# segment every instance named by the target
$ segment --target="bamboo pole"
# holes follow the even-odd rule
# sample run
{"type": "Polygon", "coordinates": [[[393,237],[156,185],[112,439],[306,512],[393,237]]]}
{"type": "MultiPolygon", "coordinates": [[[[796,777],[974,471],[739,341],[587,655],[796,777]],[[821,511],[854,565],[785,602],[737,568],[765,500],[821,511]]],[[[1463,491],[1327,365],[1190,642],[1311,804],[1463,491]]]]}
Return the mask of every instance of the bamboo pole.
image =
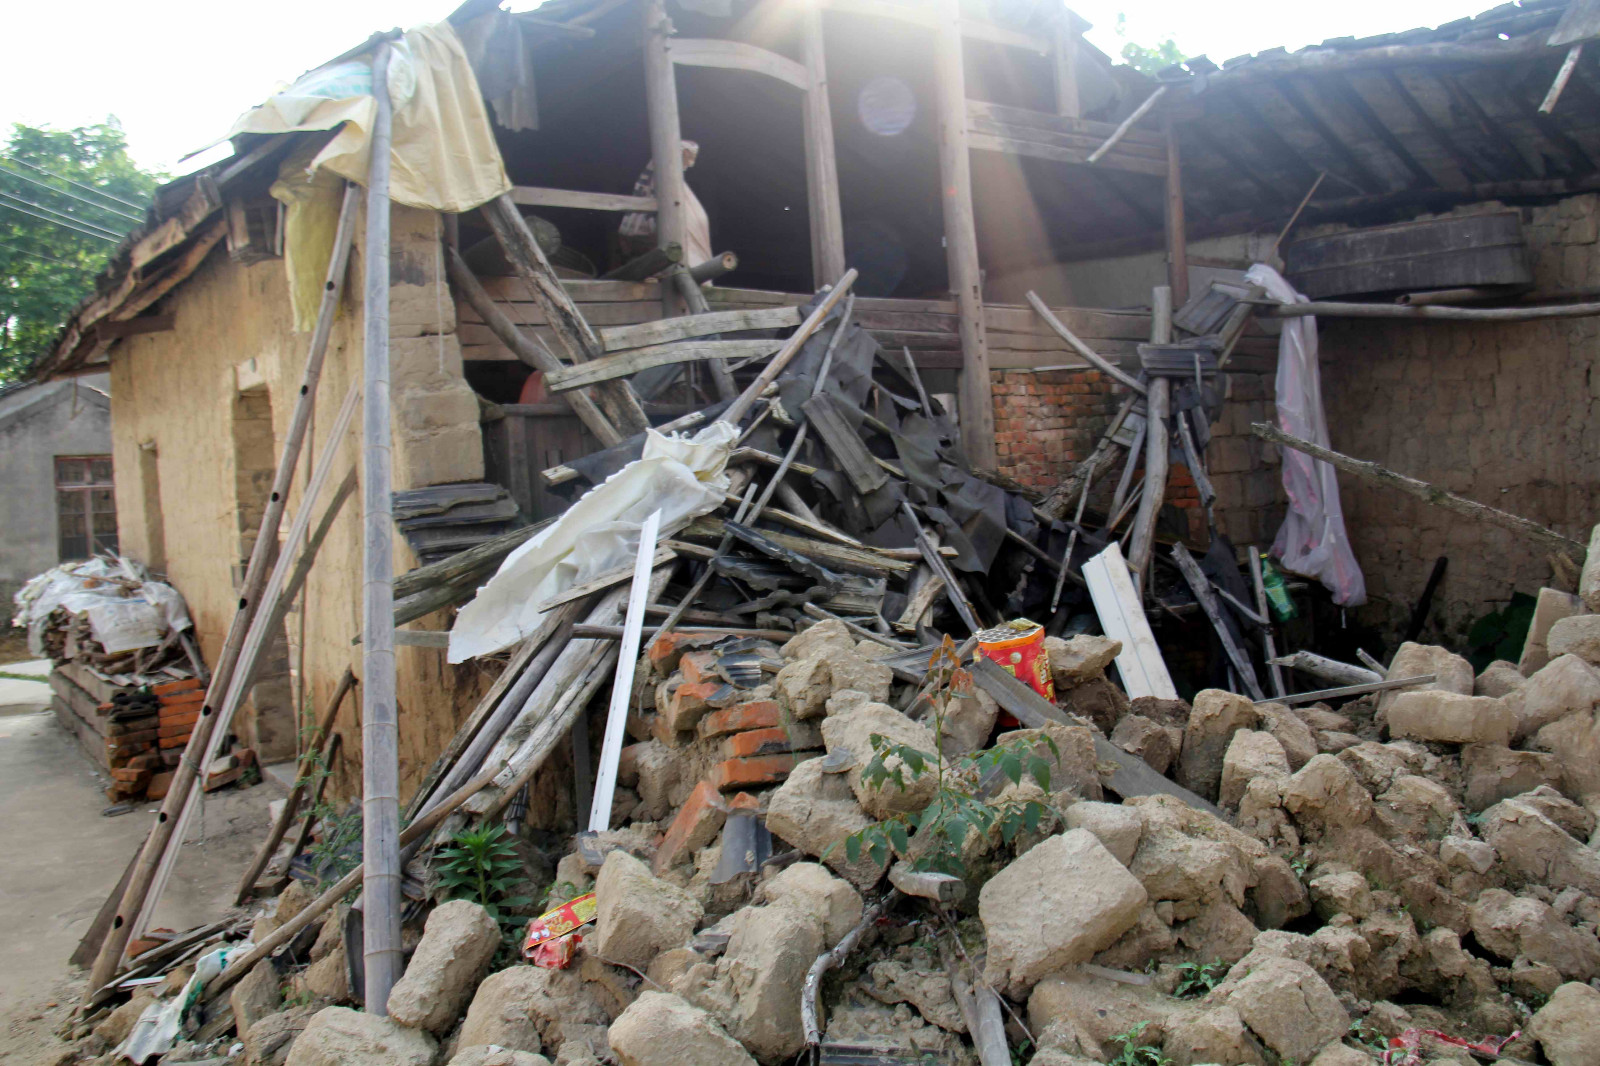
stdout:
{"type": "MultiPolygon", "coordinates": [[[[1170,380],[1157,376],[1150,383],[1147,397],[1145,487],[1133,527],[1128,565],[1138,588],[1144,589],[1143,577],[1152,557],[1156,521],[1163,502],[1168,473],[1169,445],[1167,418],[1170,399],[1170,380]]],[[[1153,291],[1152,343],[1169,343],[1171,335],[1172,293],[1169,287],[1158,286],[1153,291]]]]}
{"type": "Polygon", "coordinates": [[[1169,87],[1162,85],[1157,88],[1126,118],[1118,126],[1113,132],[1086,160],[1086,164],[1093,165],[1110,152],[1155,105],[1166,93],[1169,87]]]}
{"type": "Polygon", "coordinates": [[[1326,301],[1284,304],[1266,300],[1258,303],[1258,315],[1270,318],[1321,317],[1494,322],[1505,323],[1600,316],[1600,302],[1593,302],[1548,306],[1500,308],[1469,308],[1421,304],[1369,303],[1326,301]]]}
{"type": "Polygon", "coordinates": [[[1090,364],[1141,396],[1147,394],[1147,386],[1093,350],[1066,327],[1035,292],[1030,290],[1026,295],[1027,300],[1036,312],[1052,330],[1090,364]]]}
{"type": "Polygon", "coordinates": [[[1183,307],[1189,300],[1188,261],[1185,214],[1180,155],[1174,124],[1170,113],[1165,116],[1163,126],[1166,143],[1167,170],[1165,192],[1165,234],[1172,304],[1176,307],[1183,307]]]}
{"type": "Polygon", "coordinates": [[[736,425],[748,412],[765,389],[784,369],[831,311],[850,289],[858,276],[856,270],[850,269],[843,275],[824,299],[771,359],[758,376],[720,416],[719,420],[736,425]]]}
{"type": "Polygon", "coordinates": [[[1546,547],[1583,559],[1587,545],[1548,529],[1530,520],[1465,498],[1423,481],[1408,477],[1369,461],[1358,460],[1289,434],[1268,423],[1253,423],[1250,428],[1255,435],[1333,465],[1337,469],[1370,483],[1393,488],[1453,513],[1500,527],[1538,541],[1546,547]]]}
{"type": "Polygon", "coordinates": [[[803,0],[797,13],[800,24],[801,59],[807,71],[807,88],[802,105],[814,286],[818,287],[843,273],[847,266],[843,232],[841,200],[832,119],[829,100],[821,5],[819,0],[803,0]]]}
{"type": "Polygon", "coordinates": [[[243,875],[236,890],[235,903],[240,906],[250,897],[257,879],[265,868],[293,822],[309,785],[309,775],[314,771],[319,755],[327,744],[335,719],[345,697],[356,682],[353,670],[347,667],[317,724],[316,732],[298,766],[296,779],[277,819],[243,875]]]}
{"type": "MultiPolygon", "coordinates": [[[[307,847],[313,828],[318,820],[317,812],[321,807],[324,793],[333,763],[339,753],[342,743],[342,735],[335,731],[325,738],[320,751],[320,758],[324,771],[317,779],[301,822],[299,831],[287,854],[290,862],[307,847]]],[[[279,884],[286,884],[287,876],[280,879],[279,884]]]]}
{"type": "MultiPolygon", "coordinates": [[[[445,248],[445,257],[449,273],[456,286],[491,330],[522,363],[547,374],[563,369],[563,364],[541,344],[521,332],[514,322],[501,310],[481,284],[455,248],[445,248]]],[[[622,436],[598,407],[589,389],[586,387],[557,394],[572,410],[606,448],[621,442],[622,436]]]]}
{"type": "Polygon", "coordinates": [[[229,688],[234,665],[257,608],[258,598],[271,570],[278,545],[278,533],[312,413],[329,340],[342,295],[359,203],[357,187],[347,184],[320,305],[295,406],[241,590],[239,604],[209,682],[201,714],[152,829],[143,846],[135,872],[123,892],[115,917],[92,967],[88,988],[97,989],[109,981],[119,967],[134,925],[144,906],[153,880],[170,843],[178,817],[187,802],[197,769],[194,758],[209,742],[215,706],[229,688]]]}
{"type": "Polygon", "coordinates": [[[371,134],[365,245],[365,336],[363,370],[363,643],[362,666],[363,857],[365,1010],[386,1017],[389,993],[401,973],[398,765],[398,737],[393,619],[393,550],[389,328],[390,274],[390,196],[392,108],[386,81],[391,49],[380,44],[373,59],[373,89],[377,107],[371,134]]]}

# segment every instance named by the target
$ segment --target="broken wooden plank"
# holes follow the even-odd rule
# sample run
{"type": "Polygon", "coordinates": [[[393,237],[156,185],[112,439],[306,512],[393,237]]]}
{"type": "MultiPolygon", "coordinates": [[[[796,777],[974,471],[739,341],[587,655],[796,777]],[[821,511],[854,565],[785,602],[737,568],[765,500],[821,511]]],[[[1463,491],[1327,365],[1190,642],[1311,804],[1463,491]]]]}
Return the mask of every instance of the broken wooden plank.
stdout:
{"type": "Polygon", "coordinates": [[[510,197],[519,205],[532,206],[572,208],[589,210],[654,213],[657,209],[657,202],[654,196],[645,197],[528,186],[513,186],[510,197]]]}
{"type": "Polygon", "coordinates": [[[621,351],[590,362],[546,372],[546,388],[557,394],[629,376],[649,368],[696,361],[760,358],[772,355],[780,348],[782,342],[768,339],[748,340],[692,340],[621,351]]]}
{"type": "Polygon", "coordinates": [[[916,540],[925,562],[944,583],[944,591],[971,634],[976,635],[982,628],[955,577],[938,551],[931,542],[908,502],[902,501],[902,509],[907,519],[911,522],[916,540]]]}
{"type": "Polygon", "coordinates": [[[1228,628],[1221,604],[1213,592],[1208,579],[1185,546],[1180,543],[1173,546],[1172,556],[1216,633],[1234,669],[1253,700],[1260,700],[1264,698],[1252,663],[1234,638],[1232,631],[1228,628]]]}
{"type": "MultiPolygon", "coordinates": [[[[624,564],[545,600],[534,609],[542,613],[564,604],[578,600],[628,579],[634,572],[634,564],[624,564]]],[[[663,546],[656,554],[651,566],[661,566],[676,557],[676,551],[670,546],[663,546]]]]}
{"type": "MultiPolygon", "coordinates": [[[[915,563],[870,547],[853,548],[847,545],[819,541],[763,528],[761,535],[783,547],[826,563],[833,569],[871,576],[880,576],[884,574],[908,574],[915,569],[915,563]]],[[[725,520],[709,515],[697,519],[683,531],[682,536],[722,537],[727,531],[725,520]]]]}
{"type": "Polygon", "coordinates": [[[1084,563],[1083,570],[1095,609],[1106,636],[1120,641],[1123,647],[1115,660],[1129,698],[1149,696],[1173,700],[1178,696],[1141,606],[1119,546],[1113,542],[1105,550],[1084,563]]]}
{"type": "Polygon", "coordinates": [[[1261,703],[1277,702],[1287,705],[1295,705],[1328,699],[1350,697],[1433,682],[1437,679],[1433,673],[1405,678],[1305,692],[1256,702],[1261,703]]]}
{"type": "Polygon", "coordinates": [[[1383,671],[1377,671],[1332,659],[1304,650],[1271,659],[1272,665],[1289,667],[1344,686],[1367,684],[1383,680],[1383,671]]]}
{"type": "Polygon", "coordinates": [[[801,323],[800,308],[786,306],[763,309],[719,311],[601,329],[600,335],[607,352],[658,345],[674,341],[740,331],[793,328],[801,323]]]}

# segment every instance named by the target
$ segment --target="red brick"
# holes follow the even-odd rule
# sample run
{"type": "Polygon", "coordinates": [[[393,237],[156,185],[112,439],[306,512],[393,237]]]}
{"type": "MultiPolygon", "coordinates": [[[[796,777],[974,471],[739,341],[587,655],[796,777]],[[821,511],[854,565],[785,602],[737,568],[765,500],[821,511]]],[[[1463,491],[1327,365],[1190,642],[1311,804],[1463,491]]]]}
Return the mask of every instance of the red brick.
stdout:
{"type": "Polygon", "coordinates": [[[700,721],[698,728],[701,737],[712,737],[751,730],[772,728],[781,724],[781,708],[774,700],[754,700],[709,714],[700,721]]]}
{"type": "Polygon", "coordinates": [[[190,733],[186,732],[180,736],[168,737],[161,737],[158,742],[160,748],[164,750],[171,749],[181,749],[186,745],[190,737],[190,733]]]}
{"type": "Polygon", "coordinates": [[[163,742],[168,738],[181,736],[186,737],[192,733],[194,726],[194,722],[177,722],[175,723],[163,723],[158,731],[158,738],[163,742]]]}
{"type": "Polygon", "coordinates": [[[691,860],[695,852],[711,843],[724,825],[729,808],[712,782],[702,781],[696,786],[675,818],[657,849],[652,865],[655,873],[660,874],[681,862],[691,860]]]}
{"type": "Polygon", "coordinates": [[[620,785],[631,788],[636,784],[638,776],[637,762],[639,754],[647,746],[641,743],[624,746],[620,751],[617,774],[617,780],[620,785]]]}
{"type": "Polygon", "coordinates": [[[670,674],[677,670],[680,659],[686,649],[691,636],[674,632],[658,636],[650,644],[647,654],[655,670],[663,676],[670,674]]]}
{"type": "Polygon", "coordinates": [[[760,811],[760,801],[752,794],[745,792],[739,792],[729,802],[730,811],[746,810],[755,811],[760,811]]]}
{"type": "Polygon", "coordinates": [[[691,651],[682,655],[678,667],[682,674],[685,682],[692,684],[710,682],[720,686],[721,681],[714,669],[718,657],[715,653],[706,651],[691,651]]]}
{"type": "Polygon", "coordinates": [[[159,697],[158,702],[161,707],[190,704],[198,704],[204,701],[206,694],[202,689],[192,689],[159,697]]]}
{"type": "Polygon", "coordinates": [[[199,720],[201,712],[197,709],[192,711],[172,714],[164,713],[160,716],[158,729],[167,730],[173,727],[189,727],[199,720]]]}
{"type": "Polygon", "coordinates": [[[159,697],[194,690],[199,690],[201,686],[199,680],[194,678],[181,680],[158,684],[151,688],[152,693],[159,697]]]}
{"type": "Polygon", "coordinates": [[[717,765],[712,772],[712,783],[721,791],[778,784],[786,779],[799,760],[797,756],[790,754],[782,754],[729,759],[717,765]]]}
{"type": "Polygon", "coordinates": [[[719,682],[702,681],[697,683],[684,683],[672,692],[664,716],[667,729],[678,731],[692,730],[711,708],[707,700],[715,695],[724,686],[719,682]]]}
{"type": "Polygon", "coordinates": [[[143,785],[151,775],[149,769],[144,767],[129,767],[127,768],[112,769],[110,773],[113,780],[125,784],[143,785]]]}
{"type": "Polygon", "coordinates": [[[170,770],[152,776],[147,786],[146,794],[149,799],[154,800],[164,798],[175,775],[175,771],[170,770]]]}
{"type": "Polygon", "coordinates": [[[745,731],[723,739],[722,746],[723,754],[729,758],[733,758],[786,753],[792,751],[792,745],[787,731],[780,727],[745,731]]]}

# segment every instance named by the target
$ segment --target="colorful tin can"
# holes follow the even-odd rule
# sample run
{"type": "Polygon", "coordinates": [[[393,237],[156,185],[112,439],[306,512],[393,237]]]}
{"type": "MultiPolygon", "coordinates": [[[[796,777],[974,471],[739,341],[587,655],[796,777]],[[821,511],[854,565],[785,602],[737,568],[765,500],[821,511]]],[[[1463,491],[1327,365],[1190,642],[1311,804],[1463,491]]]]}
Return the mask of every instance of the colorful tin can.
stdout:
{"type": "Polygon", "coordinates": [[[1016,619],[979,633],[979,648],[984,655],[1030,686],[1043,697],[1054,702],[1055,694],[1053,679],[1048,656],[1044,646],[1044,630],[1041,625],[1026,619],[1016,619]]]}

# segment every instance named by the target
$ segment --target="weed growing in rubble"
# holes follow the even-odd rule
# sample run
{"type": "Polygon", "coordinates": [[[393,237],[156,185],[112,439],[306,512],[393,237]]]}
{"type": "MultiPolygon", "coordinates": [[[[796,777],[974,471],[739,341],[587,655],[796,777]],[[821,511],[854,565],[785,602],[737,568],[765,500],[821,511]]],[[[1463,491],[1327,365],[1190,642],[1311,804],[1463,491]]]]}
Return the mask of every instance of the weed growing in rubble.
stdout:
{"type": "Polygon", "coordinates": [[[516,854],[514,838],[508,835],[503,824],[497,823],[481,829],[461,831],[455,834],[450,844],[438,853],[436,864],[440,874],[440,887],[450,893],[452,898],[466,899],[479,904],[498,922],[506,924],[505,909],[526,906],[532,898],[516,894],[516,887],[526,880],[521,861],[516,854]]]}
{"type": "Polygon", "coordinates": [[[1362,1019],[1358,1018],[1350,1023],[1347,1037],[1380,1061],[1386,1061],[1386,1053],[1388,1049],[1388,1042],[1382,1033],[1362,1019]]]}
{"type": "Polygon", "coordinates": [[[1173,1066],[1172,1060],[1165,1056],[1160,1047],[1142,1042],[1143,1032],[1148,1025],[1149,1021],[1141,1021],[1122,1033],[1113,1035],[1111,1039],[1121,1045],[1121,1050],[1117,1056],[1110,1060],[1108,1066],[1173,1066]]]}
{"type": "Polygon", "coordinates": [[[1178,998],[1197,998],[1210,992],[1224,979],[1230,967],[1227,963],[1221,960],[1216,960],[1210,963],[1187,962],[1177,965],[1178,981],[1173,994],[1178,998]]]}
{"type": "Polygon", "coordinates": [[[319,890],[324,889],[341,879],[360,862],[363,827],[361,808],[354,806],[342,816],[332,805],[322,803],[313,809],[314,820],[320,825],[320,838],[311,844],[308,850],[319,890]]]}
{"type": "MultiPolygon", "coordinates": [[[[953,641],[948,636],[931,657],[923,691],[934,711],[935,751],[927,752],[872,734],[873,757],[861,771],[862,781],[875,791],[891,785],[902,792],[925,774],[933,774],[937,785],[929,804],[916,814],[900,813],[867,826],[843,841],[848,860],[856,863],[864,852],[877,864],[886,864],[891,853],[902,855],[915,870],[965,875],[960,849],[969,832],[987,834],[996,830],[1007,845],[1022,831],[1034,832],[1049,808],[1036,800],[994,799],[1007,779],[1019,785],[1025,772],[1049,792],[1051,763],[1036,746],[1039,742],[1023,739],[955,760],[943,756],[944,720],[959,699],[974,699],[972,675],[962,666],[953,641]]],[[[1054,741],[1045,735],[1043,743],[1057,760],[1060,754],[1054,741]]]]}

